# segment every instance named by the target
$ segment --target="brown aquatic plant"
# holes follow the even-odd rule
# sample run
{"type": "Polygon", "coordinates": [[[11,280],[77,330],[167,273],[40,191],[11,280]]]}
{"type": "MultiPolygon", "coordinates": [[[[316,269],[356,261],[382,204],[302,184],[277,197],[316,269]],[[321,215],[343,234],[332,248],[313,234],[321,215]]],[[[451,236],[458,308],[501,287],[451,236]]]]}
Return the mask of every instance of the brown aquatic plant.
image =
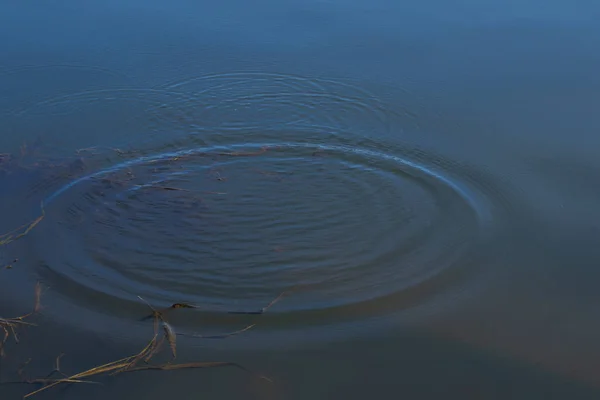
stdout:
{"type": "Polygon", "coordinates": [[[34,306],[31,312],[18,317],[8,318],[4,318],[0,317],[0,328],[4,334],[3,338],[0,342],[0,357],[5,356],[4,347],[11,335],[17,345],[19,342],[18,329],[25,326],[36,326],[32,323],[25,320],[38,313],[41,309],[41,297],[42,291],[41,284],[38,282],[35,287],[34,294],[34,306]]]}
{"type": "MultiPolygon", "coordinates": [[[[257,324],[251,324],[239,330],[218,335],[202,335],[195,333],[188,334],[176,332],[175,328],[167,321],[165,313],[173,309],[196,309],[201,307],[183,302],[174,304],[164,310],[157,310],[145,300],[138,296],[152,310],[153,326],[153,334],[149,342],[137,353],[121,359],[97,366],[72,375],[65,374],[61,368],[61,360],[63,353],[56,357],[54,369],[47,376],[35,379],[23,379],[25,369],[32,359],[27,360],[17,371],[22,383],[43,385],[42,387],[25,395],[24,399],[58,385],[80,383],[98,383],[88,380],[92,377],[104,375],[117,375],[122,373],[153,370],[170,371],[185,369],[210,368],[232,366],[251,373],[259,378],[272,382],[269,378],[255,373],[237,363],[225,361],[218,361],[174,363],[177,357],[177,335],[211,339],[222,339],[237,335],[252,329],[257,324]],[[171,360],[166,363],[156,365],[150,364],[156,355],[162,350],[167,342],[171,355],[171,360]]],[[[35,303],[32,312],[15,318],[0,318],[0,336],[4,331],[4,335],[0,342],[0,355],[4,355],[4,347],[6,343],[12,336],[17,344],[19,340],[18,331],[20,327],[36,325],[27,320],[42,309],[40,301],[42,291],[41,284],[37,283],[35,290],[35,303]]],[[[6,245],[27,235],[45,218],[44,202],[41,202],[41,215],[34,220],[0,236],[0,246],[6,245]]],[[[262,314],[282,299],[287,292],[283,292],[273,300],[269,304],[257,311],[228,311],[229,314],[236,314],[257,315],[262,314]]],[[[219,156],[255,156],[265,153],[269,148],[264,147],[256,152],[245,152],[215,153],[219,156]]],[[[114,177],[103,178],[104,182],[124,184],[135,178],[130,170],[125,179],[118,179],[114,177]]],[[[168,191],[189,192],[189,190],[170,186],[151,186],[148,188],[168,191]]],[[[123,156],[131,154],[131,152],[110,148],[117,153],[123,156]]],[[[97,148],[79,149],[78,153],[83,152],[93,153],[97,148]]],[[[213,171],[218,181],[227,180],[217,171],[213,171]]],[[[25,144],[21,150],[21,156],[25,155],[29,150],[25,144]]],[[[222,192],[205,192],[212,194],[227,194],[222,192]]],[[[0,154],[0,165],[4,161],[4,157],[0,154]]]]}
{"type": "Polygon", "coordinates": [[[176,346],[176,335],[174,330],[168,322],[166,322],[163,318],[162,323],[164,331],[164,336],[169,344],[171,351],[173,359],[175,359],[177,355],[176,346]]]}
{"type": "MultiPolygon", "coordinates": [[[[237,335],[247,331],[251,329],[257,325],[255,324],[250,324],[243,328],[236,331],[231,332],[222,334],[212,335],[204,335],[197,333],[178,333],[178,335],[197,338],[208,339],[222,339],[237,335]]],[[[229,311],[228,314],[249,315],[260,315],[265,313],[269,309],[283,298],[289,292],[285,291],[280,294],[266,306],[259,310],[251,311],[229,311]]],[[[200,307],[185,303],[175,303],[168,309],[189,308],[198,308],[200,307]]]]}
{"type": "Polygon", "coordinates": [[[21,381],[17,381],[3,382],[3,384],[40,384],[47,385],[61,381],[65,383],[86,383],[97,384],[97,382],[87,381],[79,379],[71,379],[67,375],[63,373],[60,367],[60,359],[64,356],[63,352],[56,357],[55,362],[55,367],[46,377],[42,378],[29,379],[25,377],[24,369],[30,364],[32,359],[30,358],[23,363],[18,369],[17,373],[21,381]],[[52,378],[52,376],[58,374],[62,376],[60,379],[52,378]]]}
{"type": "Polygon", "coordinates": [[[27,235],[33,229],[44,219],[45,215],[45,210],[43,202],[41,204],[41,215],[31,222],[20,226],[7,233],[0,235],[0,245],[6,245],[27,235]]]}
{"type": "MultiPolygon", "coordinates": [[[[43,378],[24,381],[20,383],[43,384],[44,386],[25,395],[24,398],[28,398],[34,395],[58,385],[62,384],[85,383],[98,383],[84,379],[104,374],[115,375],[123,373],[155,370],[168,371],[191,369],[225,367],[235,367],[250,373],[260,379],[272,382],[268,377],[256,373],[237,363],[225,361],[191,362],[175,364],[169,362],[157,365],[148,364],[151,360],[160,350],[166,339],[169,344],[173,360],[177,357],[176,344],[176,333],[174,329],[166,320],[163,313],[157,310],[144,299],[138,296],[151,310],[154,324],[154,334],[150,341],[139,353],[86,370],[69,376],[64,374],[60,368],[60,360],[62,354],[57,357],[55,369],[47,377],[43,378]],[[64,378],[51,379],[50,376],[58,371],[64,378]],[[159,328],[161,324],[163,329],[162,337],[159,339],[160,332],[159,328]],[[139,365],[143,361],[146,365],[139,365]]],[[[185,303],[176,303],[183,307],[171,307],[173,308],[195,308],[192,306],[186,307],[185,303]]],[[[247,330],[249,327],[237,332],[238,333],[247,330]]],[[[275,302],[271,302],[264,310],[275,302]]]]}

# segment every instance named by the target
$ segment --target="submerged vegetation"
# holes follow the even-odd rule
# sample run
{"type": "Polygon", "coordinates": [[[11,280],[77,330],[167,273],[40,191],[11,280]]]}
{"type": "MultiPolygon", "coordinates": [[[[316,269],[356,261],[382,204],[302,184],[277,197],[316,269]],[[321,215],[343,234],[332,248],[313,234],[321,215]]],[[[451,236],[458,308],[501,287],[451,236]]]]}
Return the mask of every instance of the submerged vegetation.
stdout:
{"type": "MultiPolygon", "coordinates": [[[[58,385],[85,383],[97,383],[87,379],[99,376],[113,376],[119,374],[152,370],[169,371],[188,369],[216,368],[221,367],[234,367],[247,372],[259,379],[272,383],[271,379],[255,372],[235,362],[225,361],[210,361],[175,363],[177,356],[177,334],[174,328],[168,321],[165,314],[167,310],[182,308],[196,308],[182,303],[177,303],[162,311],[157,310],[142,298],[138,296],[151,310],[151,317],[153,321],[153,334],[149,342],[138,353],[70,375],[64,373],[60,366],[60,361],[64,354],[60,354],[56,359],[54,370],[44,377],[31,379],[24,378],[24,369],[30,363],[31,359],[27,360],[17,371],[22,380],[11,382],[2,382],[2,384],[19,384],[41,385],[41,387],[24,395],[24,398],[28,398],[58,385]],[[170,354],[170,360],[164,363],[156,364],[152,363],[156,355],[166,348],[167,344],[170,354]]],[[[34,326],[35,324],[26,321],[40,311],[41,284],[37,283],[35,290],[35,304],[32,312],[16,318],[0,318],[0,327],[4,330],[5,334],[0,346],[0,354],[4,357],[4,345],[11,336],[18,344],[19,338],[17,332],[21,326],[34,326]]],[[[243,333],[256,325],[252,324],[240,330],[219,335],[205,336],[196,334],[186,335],[191,337],[211,339],[222,339],[243,333]]],[[[277,301],[283,297],[283,293],[264,308],[256,312],[248,312],[245,314],[262,314],[277,301]]]]}
{"type": "MultiPolygon", "coordinates": [[[[62,355],[57,357],[55,370],[45,378],[23,380],[23,383],[44,385],[42,387],[25,395],[23,398],[27,398],[58,385],[63,384],[86,383],[95,383],[85,379],[96,376],[107,375],[112,376],[123,373],[153,370],[168,371],[191,369],[225,367],[235,367],[243,370],[261,379],[272,383],[271,379],[250,370],[238,363],[225,361],[211,361],[179,363],[174,363],[177,357],[177,333],[167,320],[164,311],[158,311],[143,299],[139,297],[151,309],[153,322],[153,335],[150,340],[139,353],[117,360],[71,375],[65,374],[60,368],[60,359],[62,355]],[[151,363],[155,356],[165,348],[165,343],[167,344],[171,354],[171,359],[165,363],[159,364],[151,363]],[[55,379],[49,377],[57,373],[63,376],[55,379]]],[[[251,325],[241,330],[217,336],[206,336],[190,335],[199,338],[226,338],[243,332],[255,326],[251,325]]],[[[175,304],[172,308],[178,308],[175,304]]]]}
{"type": "MultiPolygon", "coordinates": [[[[18,381],[0,381],[0,385],[14,384],[35,385],[39,387],[23,396],[28,398],[59,385],[99,383],[90,379],[97,377],[152,370],[165,371],[225,367],[234,367],[245,371],[266,382],[273,382],[267,377],[257,373],[235,362],[221,361],[176,362],[178,355],[177,336],[184,336],[203,339],[223,339],[238,335],[253,328],[257,324],[250,324],[239,330],[217,335],[204,335],[197,333],[178,333],[168,320],[168,313],[178,309],[195,309],[201,306],[183,302],[175,303],[166,308],[158,310],[143,298],[137,295],[139,300],[148,306],[150,313],[145,319],[152,320],[153,332],[149,341],[138,353],[76,373],[66,374],[61,367],[62,353],[56,357],[53,370],[44,377],[34,378],[25,377],[24,370],[32,363],[30,358],[17,368],[18,381]],[[168,361],[161,363],[155,363],[156,356],[166,350],[170,353],[168,361]]],[[[34,147],[24,144],[19,150],[19,154],[0,154],[0,179],[19,170],[46,170],[43,172],[56,175],[62,178],[75,178],[85,164],[82,158],[77,158],[76,163],[55,162],[48,160],[27,163],[31,158],[30,150],[34,147]]],[[[38,282],[34,289],[34,305],[32,311],[21,316],[8,318],[0,317],[0,332],[3,336],[0,340],[0,365],[6,354],[6,346],[11,340],[20,343],[19,332],[26,327],[39,327],[31,320],[41,312],[42,283],[38,282]]],[[[46,208],[42,200],[39,216],[31,221],[0,235],[0,248],[25,237],[43,221],[46,215],[46,208]]],[[[102,182],[120,186],[128,184],[135,178],[131,171],[126,171],[125,176],[115,175],[102,178],[102,182]]],[[[226,311],[231,314],[261,315],[283,298],[287,292],[283,292],[264,307],[255,311],[226,311]]],[[[178,192],[189,192],[188,189],[162,185],[160,183],[144,185],[136,185],[132,187],[178,192]]],[[[252,156],[262,154],[268,150],[266,147],[256,152],[227,152],[211,153],[210,156],[252,156]]],[[[78,157],[82,154],[98,155],[98,147],[77,150],[78,157]]],[[[138,154],[133,152],[110,148],[119,158],[138,154]]],[[[226,179],[217,171],[209,171],[217,181],[226,179]]],[[[179,156],[169,161],[176,161],[184,157],[204,156],[207,154],[192,154],[179,156]]],[[[12,262],[3,267],[2,270],[12,269],[18,260],[16,257],[12,262]]],[[[205,192],[213,194],[227,194],[220,192],[205,192]]]]}
{"type": "Polygon", "coordinates": [[[41,307],[40,301],[41,295],[41,284],[38,282],[35,287],[34,291],[35,297],[34,306],[32,311],[19,317],[7,318],[0,317],[0,327],[4,333],[4,337],[0,342],[0,357],[5,357],[5,352],[4,348],[8,340],[12,337],[16,343],[19,343],[19,337],[18,332],[20,328],[27,326],[33,326],[34,324],[27,321],[30,319],[40,311],[41,307]]]}
{"type": "Polygon", "coordinates": [[[45,211],[43,202],[41,204],[41,215],[31,222],[14,229],[11,231],[4,234],[0,235],[0,245],[6,245],[25,236],[42,221],[45,216],[45,211]]]}

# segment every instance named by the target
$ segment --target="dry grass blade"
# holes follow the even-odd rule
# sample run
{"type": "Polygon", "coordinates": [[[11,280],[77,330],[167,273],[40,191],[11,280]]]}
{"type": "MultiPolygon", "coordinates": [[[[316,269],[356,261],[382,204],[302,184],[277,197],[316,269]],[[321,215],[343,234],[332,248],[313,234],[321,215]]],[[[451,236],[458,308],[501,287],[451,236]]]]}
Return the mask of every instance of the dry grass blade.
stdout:
{"type": "Polygon", "coordinates": [[[156,337],[158,334],[158,328],[159,320],[163,319],[162,313],[158,311],[148,302],[143,298],[140,296],[136,296],[141,300],[150,308],[152,312],[150,316],[153,320],[154,324],[154,333],[156,337]]]}
{"type": "Polygon", "coordinates": [[[4,332],[4,336],[0,344],[0,357],[4,357],[5,355],[4,347],[11,335],[13,336],[15,343],[19,344],[19,337],[15,329],[17,326],[24,325],[35,325],[30,323],[29,323],[16,319],[0,319],[0,327],[4,332]]]}
{"type": "Polygon", "coordinates": [[[212,368],[221,367],[235,367],[250,373],[261,379],[267,380],[272,383],[273,381],[269,378],[263,375],[261,375],[248,369],[237,363],[231,362],[193,362],[189,363],[173,364],[155,365],[145,366],[133,368],[126,372],[131,372],[151,370],[156,370],[167,371],[187,369],[212,368]]]}
{"type": "Polygon", "coordinates": [[[8,339],[12,335],[16,343],[19,343],[19,337],[17,333],[16,328],[23,326],[35,326],[35,324],[25,321],[25,319],[35,314],[40,310],[41,285],[38,281],[34,290],[35,295],[33,311],[18,317],[10,318],[4,318],[0,317],[0,327],[4,332],[4,336],[0,344],[0,356],[5,356],[4,347],[8,339]]]}
{"type": "Polygon", "coordinates": [[[172,354],[173,359],[175,359],[177,355],[176,348],[176,335],[174,329],[163,318],[162,321],[163,327],[165,335],[165,336],[169,344],[172,354]]]}
{"type": "Polygon", "coordinates": [[[6,245],[25,236],[42,221],[45,216],[45,210],[43,202],[41,204],[41,215],[29,224],[25,224],[7,233],[0,235],[0,245],[6,245]],[[16,233],[24,229],[25,229],[22,233],[16,233]]]}
{"type": "Polygon", "coordinates": [[[138,295],[137,297],[145,303],[153,312],[154,313],[159,313],[151,304],[142,297],[138,295]]]}
{"type": "Polygon", "coordinates": [[[16,344],[20,343],[20,341],[17,333],[16,333],[14,325],[10,325],[9,327],[14,339],[16,344]]]}
{"type": "Polygon", "coordinates": [[[274,305],[280,301],[280,300],[289,292],[285,291],[281,293],[275,299],[271,301],[268,305],[257,311],[230,311],[229,314],[234,314],[255,315],[259,315],[264,313],[274,305]]]}
{"type": "Polygon", "coordinates": [[[105,373],[114,371],[122,368],[128,364],[135,356],[131,356],[99,366],[90,369],[71,376],[63,379],[52,380],[45,386],[39,389],[25,395],[23,398],[27,398],[46,390],[63,383],[80,383],[81,378],[84,378],[105,373]]]}
{"type": "Polygon", "coordinates": [[[24,378],[24,372],[27,367],[31,361],[33,359],[31,358],[30,358],[23,363],[21,365],[18,369],[17,374],[22,380],[26,380],[24,378]]]}
{"type": "Polygon", "coordinates": [[[55,363],[55,370],[59,372],[62,372],[60,366],[60,361],[61,359],[64,355],[64,353],[62,353],[56,358],[55,363]]]}
{"type": "MultiPolygon", "coordinates": [[[[87,381],[83,381],[82,378],[87,378],[96,375],[107,373],[114,375],[121,373],[148,370],[175,370],[197,368],[205,368],[227,366],[234,366],[244,370],[270,382],[270,379],[261,375],[257,374],[238,364],[230,362],[208,362],[177,364],[173,364],[140,366],[136,366],[139,361],[143,359],[147,361],[153,356],[163,342],[164,336],[158,343],[156,334],[142,351],[138,354],[96,367],[62,379],[53,380],[46,378],[27,382],[32,383],[43,383],[47,385],[24,396],[25,399],[43,391],[60,384],[75,383],[94,383],[87,381]]],[[[165,332],[165,336],[170,343],[175,358],[175,334],[171,327],[164,321],[162,321],[165,332]]],[[[57,366],[58,366],[60,355],[57,359],[57,366]]]]}
{"type": "Polygon", "coordinates": [[[18,317],[12,318],[0,318],[0,324],[6,322],[10,324],[31,325],[36,325],[34,324],[23,321],[27,318],[33,315],[38,313],[41,309],[41,303],[42,287],[40,282],[37,282],[34,291],[34,306],[31,312],[18,317]]]}
{"type": "Polygon", "coordinates": [[[55,362],[54,369],[43,379],[49,379],[54,375],[56,374],[60,374],[63,378],[60,379],[68,379],[67,375],[63,373],[60,367],[60,359],[64,356],[63,352],[56,357],[55,362]]]}
{"type": "Polygon", "coordinates": [[[147,355],[144,360],[145,363],[148,363],[159,351],[162,347],[164,343],[165,339],[164,335],[155,345],[152,350],[147,355]]]}
{"type": "MultiPolygon", "coordinates": [[[[176,345],[176,338],[178,334],[166,320],[161,312],[157,311],[153,306],[140,296],[138,296],[152,311],[152,316],[154,320],[154,335],[148,344],[137,354],[90,369],[61,379],[50,379],[49,377],[25,382],[26,383],[41,383],[45,385],[41,388],[27,394],[24,399],[61,384],[80,383],[96,383],[84,380],[92,376],[104,374],[116,375],[121,373],[154,370],[168,371],[186,369],[209,368],[231,366],[236,367],[268,381],[273,382],[269,378],[254,372],[237,363],[229,362],[195,362],[176,364],[151,365],[137,366],[143,359],[147,364],[161,348],[166,339],[169,344],[174,360],[177,356],[176,345]],[[158,323],[163,326],[163,336],[159,339],[158,323]]],[[[240,330],[225,334],[209,336],[193,334],[189,335],[184,335],[199,338],[225,338],[245,332],[256,325],[252,324],[240,330]]],[[[176,303],[171,308],[195,308],[197,307],[184,303],[176,303]]],[[[261,314],[283,297],[283,293],[261,310],[261,314]]],[[[4,343],[9,335],[8,329],[13,327],[14,322],[9,322],[9,325],[2,326],[5,331],[4,343]]],[[[56,358],[56,367],[54,372],[62,373],[60,369],[60,361],[62,354],[56,358]]],[[[36,298],[40,297],[41,289],[36,288],[36,298]]]]}
{"type": "Polygon", "coordinates": [[[265,307],[262,310],[261,308],[261,313],[264,313],[274,305],[280,301],[287,293],[286,291],[285,291],[281,293],[265,307]]]}
{"type": "MultiPolygon", "coordinates": [[[[37,379],[33,379],[17,381],[10,381],[2,382],[3,385],[10,384],[41,384],[50,386],[51,385],[61,383],[79,383],[96,384],[98,385],[102,383],[92,381],[84,380],[63,378],[63,379],[39,378],[37,379]]],[[[22,398],[25,398],[29,395],[27,395],[22,398]]]]}
{"type": "MultiPolygon", "coordinates": [[[[152,358],[149,356],[155,354],[158,350],[157,344],[157,340],[158,336],[155,334],[148,344],[137,354],[128,358],[130,359],[124,362],[112,371],[114,375],[115,374],[122,372],[134,367],[136,365],[142,360],[152,358]]],[[[110,371],[104,371],[107,372],[112,372],[110,371]]]]}
{"type": "Polygon", "coordinates": [[[8,330],[5,325],[0,324],[0,326],[3,330],[4,332],[4,336],[1,342],[0,343],[0,357],[4,357],[5,356],[4,347],[10,335],[9,331],[8,330]]]}
{"type": "Polygon", "coordinates": [[[140,296],[137,297],[144,302],[152,311],[152,316],[154,320],[154,335],[153,337],[143,350],[136,355],[131,357],[129,361],[113,372],[115,374],[123,372],[132,368],[142,360],[149,362],[152,357],[160,350],[164,342],[164,337],[158,340],[159,331],[158,330],[158,326],[159,322],[162,322],[165,334],[171,346],[172,351],[175,359],[176,350],[175,347],[176,345],[174,331],[163,317],[162,313],[158,311],[148,302],[140,296]]]}
{"type": "Polygon", "coordinates": [[[188,334],[182,333],[178,333],[178,335],[205,339],[223,339],[240,334],[249,330],[253,328],[257,324],[252,324],[240,330],[228,333],[216,335],[201,335],[196,333],[188,334]]]}
{"type": "Polygon", "coordinates": [[[39,379],[35,379],[26,381],[25,383],[36,384],[36,383],[40,384],[65,383],[81,383],[96,384],[100,384],[99,382],[95,382],[91,381],[76,379],[65,378],[61,379],[46,379],[43,378],[39,379]]]}
{"type": "Polygon", "coordinates": [[[14,318],[0,318],[0,326],[6,327],[8,328],[16,326],[35,326],[35,324],[24,321],[23,319],[27,317],[32,314],[28,314],[23,316],[14,318]]]}
{"type": "Polygon", "coordinates": [[[31,223],[26,223],[4,234],[0,235],[0,245],[2,245],[10,243],[13,239],[14,235],[17,232],[27,228],[31,223]]]}
{"type": "Polygon", "coordinates": [[[127,365],[132,359],[136,358],[139,354],[138,355],[132,356],[92,368],[86,371],[70,376],[68,379],[76,379],[81,378],[88,377],[114,371],[119,369],[127,365]]]}
{"type": "Polygon", "coordinates": [[[42,291],[40,282],[37,282],[35,288],[35,297],[34,308],[33,313],[38,313],[41,309],[41,297],[42,291]]]}
{"type": "Polygon", "coordinates": [[[162,325],[164,333],[164,336],[168,342],[172,353],[173,359],[175,359],[177,354],[176,349],[176,334],[174,329],[167,321],[164,317],[163,313],[158,311],[148,302],[140,296],[137,297],[144,302],[152,311],[152,315],[154,318],[154,330],[155,334],[154,339],[155,344],[154,348],[150,349],[148,353],[144,355],[148,361],[160,348],[160,345],[162,345],[164,338],[160,341],[158,347],[156,341],[158,333],[158,323],[160,322],[162,325]]]}
{"type": "MultiPolygon", "coordinates": [[[[251,324],[240,330],[228,333],[216,335],[203,335],[196,333],[188,334],[182,333],[178,333],[178,335],[186,336],[190,337],[206,339],[223,339],[240,334],[253,328],[257,324],[251,324]]],[[[282,299],[290,291],[285,291],[281,293],[266,306],[261,309],[257,311],[229,311],[228,314],[256,315],[264,314],[268,310],[274,305],[282,299]]],[[[175,303],[170,307],[171,309],[186,308],[200,308],[197,306],[186,303],[175,303]]]]}
{"type": "Polygon", "coordinates": [[[195,368],[206,368],[226,366],[233,366],[240,367],[245,370],[245,369],[237,364],[230,362],[200,362],[196,363],[187,363],[175,364],[153,365],[145,366],[133,368],[128,371],[131,372],[149,370],[175,370],[195,368]]]}

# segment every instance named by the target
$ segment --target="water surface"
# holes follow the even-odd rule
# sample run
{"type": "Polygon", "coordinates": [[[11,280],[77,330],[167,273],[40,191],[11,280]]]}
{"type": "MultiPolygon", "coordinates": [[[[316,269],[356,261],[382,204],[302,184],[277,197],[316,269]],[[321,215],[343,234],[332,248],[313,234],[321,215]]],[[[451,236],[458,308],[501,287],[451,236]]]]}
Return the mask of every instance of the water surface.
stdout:
{"type": "MultiPolygon", "coordinates": [[[[167,319],[177,333],[177,362],[232,361],[273,378],[273,385],[234,368],[175,371],[146,371],[96,379],[104,385],[79,384],[52,388],[36,396],[52,399],[191,398],[358,399],[388,393],[416,399],[593,399],[600,395],[600,332],[598,284],[600,280],[598,160],[600,40],[600,6],[591,1],[564,2],[518,1],[403,2],[277,1],[205,3],[181,2],[59,2],[3,4],[0,16],[0,36],[5,37],[0,60],[0,174],[1,232],[28,233],[0,248],[0,286],[0,317],[25,315],[33,305],[35,283],[43,283],[42,310],[19,335],[19,345],[9,335],[0,372],[3,382],[18,380],[17,371],[31,357],[24,374],[30,378],[47,376],[60,353],[63,373],[71,374],[139,352],[153,335],[148,304],[160,310],[179,303],[193,308],[170,309],[167,319]],[[223,339],[199,339],[247,328],[243,333],[223,339]],[[43,213],[43,219],[28,232],[27,226],[43,213]]],[[[0,386],[3,398],[18,398],[40,386],[13,383],[0,386]]]]}

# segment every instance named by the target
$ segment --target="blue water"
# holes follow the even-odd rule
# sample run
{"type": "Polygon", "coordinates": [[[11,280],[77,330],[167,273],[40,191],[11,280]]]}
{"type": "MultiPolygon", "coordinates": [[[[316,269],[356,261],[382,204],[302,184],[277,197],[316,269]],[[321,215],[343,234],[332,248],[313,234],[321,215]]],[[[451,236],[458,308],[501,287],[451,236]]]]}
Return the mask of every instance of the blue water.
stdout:
{"type": "MultiPolygon", "coordinates": [[[[18,368],[31,357],[24,378],[46,377],[61,352],[61,370],[68,375],[139,352],[153,336],[148,307],[139,296],[159,309],[183,302],[194,308],[168,311],[169,323],[177,333],[177,362],[232,361],[273,378],[273,385],[237,369],[217,368],[176,371],[144,371],[88,378],[103,385],[61,384],[35,396],[51,399],[209,398],[350,399],[404,397],[414,399],[596,399],[600,395],[599,236],[600,126],[600,4],[594,1],[486,0],[436,1],[211,1],[66,1],[58,2],[2,2],[0,14],[0,232],[28,233],[0,246],[0,318],[24,315],[31,309],[35,282],[43,282],[42,310],[30,320],[36,326],[18,327],[18,345],[9,331],[0,370],[1,382],[20,380],[18,368]],[[236,331],[255,323],[251,330],[220,340],[193,338],[236,331]],[[44,219],[27,229],[43,211],[44,219]]],[[[0,384],[0,398],[15,399],[40,387],[35,383],[0,384]]],[[[169,360],[168,345],[159,357],[169,360]]]]}

